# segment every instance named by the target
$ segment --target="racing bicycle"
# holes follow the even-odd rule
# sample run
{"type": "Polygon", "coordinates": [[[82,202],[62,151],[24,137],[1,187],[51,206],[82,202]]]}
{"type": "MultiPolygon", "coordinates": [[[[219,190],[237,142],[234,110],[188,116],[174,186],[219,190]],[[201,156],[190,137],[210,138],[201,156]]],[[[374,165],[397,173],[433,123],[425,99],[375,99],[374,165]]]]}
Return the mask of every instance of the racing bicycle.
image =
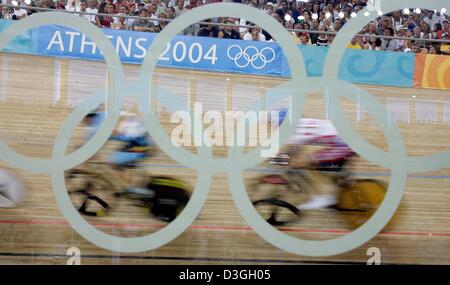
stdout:
{"type": "Polygon", "coordinates": [[[175,219],[188,203],[190,198],[190,188],[187,184],[180,180],[169,176],[155,176],[145,173],[141,173],[139,177],[144,178],[139,182],[132,185],[134,186],[128,186],[115,175],[108,171],[111,166],[103,162],[88,162],[88,168],[78,168],[72,169],[66,172],[66,182],[68,190],[70,196],[77,197],[72,199],[76,205],[77,210],[83,215],[100,217],[106,215],[113,208],[110,202],[119,199],[128,199],[135,206],[147,208],[150,214],[158,219],[166,222],[170,222],[175,219]]]}
{"type": "Polygon", "coordinates": [[[374,213],[382,202],[386,193],[387,186],[384,182],[373,179],[367,179],[353,178],[349,170],[348,166],[350,162],[355,156],[337,161],[328,164],[316,165],[311,168],[296,168],[290,167],[289,159],[292,157],[287,153],[278,155],[269,159],[269,164],[277,166],[280,170],[278,173],[263,175],[259,177],[251,184],[249,188],[252,194],[258,198],[253,199],[253,204],[262,217],[271,225],[278,226],[296,222],[301,218],[302,212],[291,202],[295,200],[307,201],[309,195],[307,189],[317,187],[313,181],[306,175],[308,171],[319,171],[320,174],[327,175],[338,187],[338,192],[337,203],[329,208],[341,212],[352,226],[356,228],[368,220],[374,213]]]}

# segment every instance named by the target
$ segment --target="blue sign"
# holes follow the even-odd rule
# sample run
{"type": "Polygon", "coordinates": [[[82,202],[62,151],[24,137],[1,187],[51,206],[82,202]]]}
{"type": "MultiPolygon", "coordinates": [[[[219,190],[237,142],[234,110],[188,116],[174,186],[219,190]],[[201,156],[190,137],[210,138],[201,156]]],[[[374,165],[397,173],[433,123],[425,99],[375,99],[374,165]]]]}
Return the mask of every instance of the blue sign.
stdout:
{"type": "MultiPolygon", "coordinates": [[[[224,72],[283,77],[290,77],[289,65],[279,45],[275,42],[261,42],[188,36],[176,36],[167,45],[159,59],[158,65],[165,67],[185,68],[217,72],[224,72]]],[[[415,58],[414,54],[393,52],[358,50],[348,49],[342,57],[339,78],[354,83],[376,84],[406,87],[412,87],[415,58]]],[[[93,42],[86,36],[77,31],[60,26],[41,26],[19,36],[10,44],[6,50],[15,52],[80,59],[103,60],[101,52],[93,42]]],[[[121,61],[125,63],[141,64],[145,57],[148,49],[158,34],[152,33],[104,29],[103,31],[113,44],[121,61]]],[[[321,76],[328,48],[313,46],[299,46],[299,51],[303,56],[308,76],[321,76]]],[[[12,21],[0,20],[0,32],[9,25],[12,21]]]]}
{"type": "Polygon", "coordinates": [[[369,84],[377,84],[404,87],[412,87],[414,74],[415,54],[409,53],[382,51],[352,50],[348,48],[343,57],[340,67],[339,78],[351,82],[369,84]]]}
{"type": "MultiPolygon", "coordinates": [[[[30,54],[31,52],[31,31],[27,31],[27,32],[19,35],[10,42],[2,51],[30,54]]],[[[0,20],[0,32],[1,32],[11,25],[14,24],[14,21],[2,20],[0,20]]]]}
{"type": "MultiPolygon", "coordinates": [[[[221,39],[203,37],[177,36],[167,44],[166,48],[160,56],[159,66],[174,67],[216,71],[281,76],[281,64],[283,55],[279,46],[274,43],[262,43],[250,41],[221,39]]],[[[44,26],[33,30],[33,42],[37,43],[34,53],[43,55],[102,60],[102,56],[100,51],[92,41],[86,36],[77,31],[57,26],[44,26]]],[[[103,29],[105,35],[110,38],[122,62],[131,63],[141,63],[145,57],[149,47],[157,35],[153,33],[124,31],[108,29],[103,29]]]]}

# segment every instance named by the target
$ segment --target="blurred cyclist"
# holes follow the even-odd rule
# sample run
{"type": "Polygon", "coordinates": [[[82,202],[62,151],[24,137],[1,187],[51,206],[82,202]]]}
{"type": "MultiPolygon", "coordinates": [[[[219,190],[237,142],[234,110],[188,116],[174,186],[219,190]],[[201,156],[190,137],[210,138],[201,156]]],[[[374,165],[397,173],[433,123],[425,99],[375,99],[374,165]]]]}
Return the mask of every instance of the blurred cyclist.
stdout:
{"type": "MultiPolygon", "coordinates": [[[[330,171],[337,171],[341,170],[347,160],[355,155],[349,146],[344,143],[339,136],[331,121],[327,120],[301,118],[297,125],[294,133],[289,142],[290,148],[291,167],[298,170],[305,169],[310,170],[303,173],[309,181],[315,193],[311,193],[311,198],[305,203],[298,206],[299,210],[307,210],[324,208],[335,205],[338,201],[336,196],[338,188],[330,171]],[[323,172],[328,170],[328,173],[323,172]]],[[[278,124],[282,123],[287,113],[285,109],[279,112],[278,124]]]]}
{"type": "MultiPolygon", "coordinates": [[[[122,146],[107,159],[107,162],[115,167],[115,168],[120,170],[126,167],[131,167],[135,166],[135,163],[145,158],[149,157],[152,153],[152,141],[141,120],[136,115],[128,113],[121,113],[122,118],[114,133],[110,138],[112,140],[122,142],[122,146]]],[[[86,140],[88,140],[95,134],[105,117],[105,113],[97,111],[89,114],[85,117],[84,121],[87,127],[87,135],[86,140]]]]}

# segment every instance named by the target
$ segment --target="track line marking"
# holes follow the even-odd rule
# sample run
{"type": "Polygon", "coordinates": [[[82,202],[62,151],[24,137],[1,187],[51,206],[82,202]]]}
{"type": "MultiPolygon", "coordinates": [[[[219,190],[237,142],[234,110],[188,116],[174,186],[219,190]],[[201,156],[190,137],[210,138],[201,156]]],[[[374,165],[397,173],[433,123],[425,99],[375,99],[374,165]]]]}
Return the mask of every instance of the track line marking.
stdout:
{"type": "MultiPolygon", "coordinates": [[[[66,222],[61,220],[0,220],[0,224],[9,225],[70,225],[66,222]]],[[[252,228],[248,226],[216,226],[194,225],[189,227],[188,229],[217,231],[252,231],[252,228]]],[[[450,233],[428,232],[407,232],[394,231],[390,232],[380,232],[379,235],[400,236],[413,236],[436,237],[450,237],[450,233]]],[[[137,224],[139,223],[131,224],[107,223],[90,223],[94,226],[100,227],[131,228],[163,228],[165,224],[137,224]]],[[[317,229],[295,228],[280,228],[281,231],[286,232],[320,233],[339,234],[347,234],[351,232],[351,230],[330,229],[317,229]]]]}

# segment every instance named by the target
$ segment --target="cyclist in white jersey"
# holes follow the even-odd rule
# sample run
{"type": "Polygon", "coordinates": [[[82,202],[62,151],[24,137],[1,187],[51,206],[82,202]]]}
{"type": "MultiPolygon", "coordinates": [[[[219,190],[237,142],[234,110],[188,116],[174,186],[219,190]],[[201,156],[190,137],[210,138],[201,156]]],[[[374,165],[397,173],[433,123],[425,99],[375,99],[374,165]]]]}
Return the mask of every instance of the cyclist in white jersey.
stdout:
{"type": "MultiPolygon", "coordinates": [[[[314,184],[320,186],[314,188],[314,193],[310,193],[312,197],[307,202],[298,206],[299,210],[307,210],[325,208],[336,204],[337,200],[336,193],[338,188],[330,175],[324,175],[324,170],[328,168],[341,166],[351,157],[355,154],[348,145],[343,142],[330,120],[301,118],[297,125],[294,133],[288,142],[291,147],[291,160],[290,164],[292,168],[305,169],[311,170],[304,173],[314,184]]],[[[286,111],[281,111],[279,121],[281,123],[286,115],[286,111]]]]}

